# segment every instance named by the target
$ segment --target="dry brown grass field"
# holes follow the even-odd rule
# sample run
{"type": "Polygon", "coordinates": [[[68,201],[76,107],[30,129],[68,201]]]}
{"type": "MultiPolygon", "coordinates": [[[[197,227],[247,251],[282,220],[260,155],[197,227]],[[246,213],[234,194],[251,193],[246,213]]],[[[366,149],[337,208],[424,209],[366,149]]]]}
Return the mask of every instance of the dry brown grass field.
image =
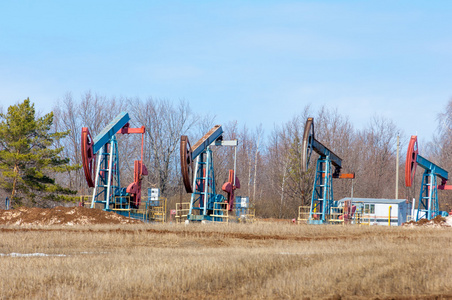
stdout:
{"type": "Polygon", "coordinates": [[[452,298],[452,228],[352,226],[335,226],[295,225],[284,223],[261,222],[252,224],[139,224],[115,225],[35,226],[0,226],[0,299],[291,299],[324,298],[335,299],[416,299],[452,298]]]}

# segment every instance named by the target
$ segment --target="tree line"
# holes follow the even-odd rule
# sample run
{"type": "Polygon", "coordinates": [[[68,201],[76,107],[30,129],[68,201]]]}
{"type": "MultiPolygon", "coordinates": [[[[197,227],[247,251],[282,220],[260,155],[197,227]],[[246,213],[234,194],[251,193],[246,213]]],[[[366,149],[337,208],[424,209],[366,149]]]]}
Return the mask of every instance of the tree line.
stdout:
{"type": "MultiPolygon", "coordinates": [[[[420,185],[405,189],[404,180],[404,162],[409,138],[392,120],[376,115],[361,129],[355,128],[347,116],[340,114],[337,109],[325,107],[315,110],[308,105],[282,124],[275,124],[271,132],[264,132],[262,125],[250,128],[238,120],[222,124],[225,140],[237,139],[239,143],[236,151],[237,173],[241,186],[236,195],[249,197],[256,210],[256,215],[261,217],[294,218],[298,211],[298,206],[310,204],[314,175],[316,157],[314,153],[307,173],[301,170],[301,146],[305,123],[308,117],[314,117],[316,138],[342,158],[342,173],[355,173],[355,179],[334,179],[334,196],[336,200],[350,196],[353,191],[354,198],[395,198],[397,136],[400,140],[399,183],[398,198],[410,199],[418,196],[420,185]]],[[[173,209],[176,202],[189,200],[189,195],[184,192],[180,170],[179,143],[181,135],[187,135],[193,144],[217,123],[216,116],[197,114],[186,100],[172,101],[167,99],[114,97],[109,98],[88,91],[76,99],[70,92],[57,102],[50,115],[45,116],[47,127],[41,130],[50,136],[42,138],[49,144],[39,146],[54,151],[50,161],[42,171],[47,180],[55,178],[48,189],[51,198],[34,193],[31,201],[25,184],[23,190],[15,190],[16,204],[43,206],[51,206],[53,202],[72,199],[61,195],[88,195],[92,193],[87,186],[81,166],[80,140],[82,127],[89,127],[93,138],[121,111],[127,111],[131,117],[131,127],[146,127],[144,150],[144,162],[150,173],[143,180],[144,195],[149,187],[159,187],[163,196],[168,198],[168,209],[173,209]]],[[[438,118],[438,132],[429,144],[422,148],[422,155],[448,170],[452,170],[452,99],[438,118]]],[[[117,135],[120,158],[121,185],[126,186],[133,181],[133,161],[139,157],[141,146],[141,135],[117,135]]],[[[7,139],[9,122],[18,116],[1,113],[0,118],[0,153],[1,189],[9,195],[14,190],[7,154],[12,152],[7,139]]],[[[220,187],[228,178],[228,170],[233,168],[235,151],[230,147],[213,146],[217,192],[221,192],[220,187]]],[[[440,190],[440,209],[449,210],[452,206],[452,194],[440,190]]],[[[25,170],[37,168],[29,164],[22,166],[25,170]]],[[[17,178],[27,178],[25,173],[20,173],[17,178]]],[[[43,121],[37,116],[32,116],[37,120],[43,121]]],[[[422,176],[419,170],[417,176],[422,176]]]]}

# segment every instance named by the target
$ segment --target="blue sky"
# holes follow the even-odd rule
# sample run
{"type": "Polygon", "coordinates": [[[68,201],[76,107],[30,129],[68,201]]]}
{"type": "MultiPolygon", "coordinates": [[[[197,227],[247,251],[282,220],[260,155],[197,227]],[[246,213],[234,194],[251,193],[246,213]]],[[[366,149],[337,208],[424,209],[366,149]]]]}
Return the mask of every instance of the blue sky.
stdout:
{"type": "Polygon", "coordinates": [[[417,133],[422,140],[430,140],[437,127],[437,115],[452,97],[452,1],[164,1],[0,1],[0,106],[7,107],[29,97],[41,112],[49,112],[57,100],[71,91],[75,98],[88,90],[107,96],[148,97],[165,98],[176,101],[185,98],[197,112],[215,114],[219,124],[234,120],[253,128],[262,123],[267,133],[276,125],[284,124],[309,103],[315,109],[323,105],[337,109],[360,130],[373,115],[391,118],[408,136],[417,133]]]}

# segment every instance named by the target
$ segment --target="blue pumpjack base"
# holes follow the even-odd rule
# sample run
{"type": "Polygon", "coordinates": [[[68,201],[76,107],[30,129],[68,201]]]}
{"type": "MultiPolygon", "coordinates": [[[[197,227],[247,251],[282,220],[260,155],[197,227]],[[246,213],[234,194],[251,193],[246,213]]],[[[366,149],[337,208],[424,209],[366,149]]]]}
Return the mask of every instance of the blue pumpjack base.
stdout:
{"type": "Polygon", "coordinates": [[[315,178],[311,202],[310,214],[309,215],[308,224],[325,224],[328,222],[327,217],[331,208],[333,205],[333,197],[332,174],[332,166],[331,159],[327,156],[321,156],[317,161],[315,178]]]}

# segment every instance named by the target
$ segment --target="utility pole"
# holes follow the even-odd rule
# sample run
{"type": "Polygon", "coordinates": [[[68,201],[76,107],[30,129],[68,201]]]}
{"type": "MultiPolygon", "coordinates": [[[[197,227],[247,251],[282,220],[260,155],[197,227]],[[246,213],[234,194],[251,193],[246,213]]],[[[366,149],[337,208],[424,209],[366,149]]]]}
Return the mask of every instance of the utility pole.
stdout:
{"type": "Polygon", "coordinates": [[[397,144],[396,161],[396,182],[395,195],[395,199],[398,199],[398,190],[399,172],[399,135],[397,135],[397,144]]]}

